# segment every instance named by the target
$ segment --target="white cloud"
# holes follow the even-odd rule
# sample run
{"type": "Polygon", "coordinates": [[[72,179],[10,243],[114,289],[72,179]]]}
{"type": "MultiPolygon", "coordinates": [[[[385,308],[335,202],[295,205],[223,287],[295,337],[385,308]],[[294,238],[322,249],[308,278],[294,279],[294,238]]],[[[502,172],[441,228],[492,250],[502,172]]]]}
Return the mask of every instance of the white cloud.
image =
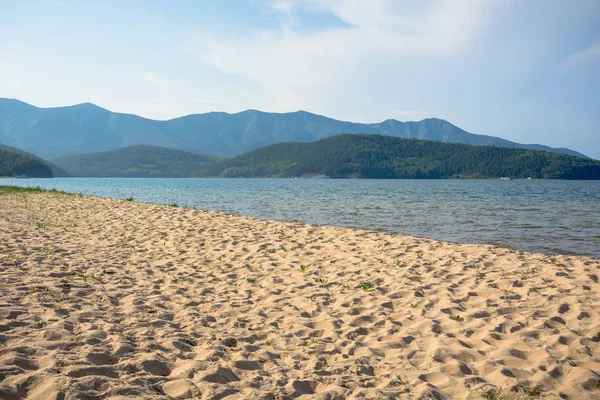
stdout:
{"type": "Polygon", "coordinates": [[[150,84],[154,86],[159,86],[164,85],[165,81],[162,77],[157,74],[153,72],[145,72],[140,75],[141,79],[150,84]]]}
{"type": "Polygon", "coordinates": [[[305,108],[307,104],[337,87],[353,84],[362,78],[357,72],[357,66],[367,66],[392,54],[410,57],[422,55],[449,56],[462,51],[475,39],[492,6],[492,1],[467,1],[439,0],[432,2],[417,1],[409,3],[386,0],[301,0],[294,2],[279,0],[271,4],[283,15],[282,28],[276,31],[257,30],[250,36],[242,39],[200,34],[196,36],[192,52],[201,62],[226,73],[241,77],[258,84],[273,101],[278,111],[305,108]],[[346,23],[350,27],[337,27],[314,32],[299,31],[286,21],[293,19],[295,11],[300,7],[330,13],[346,23]]]}

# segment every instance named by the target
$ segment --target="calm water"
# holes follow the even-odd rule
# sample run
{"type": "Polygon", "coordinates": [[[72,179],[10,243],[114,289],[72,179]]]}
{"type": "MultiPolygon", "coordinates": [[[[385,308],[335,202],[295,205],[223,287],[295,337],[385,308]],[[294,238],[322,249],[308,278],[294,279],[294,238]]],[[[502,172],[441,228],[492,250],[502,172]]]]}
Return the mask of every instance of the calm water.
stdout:
{"type": "Polygon", "coordinates": [[[123,199],[131,196],[137,201],[168,204],[177,203],[182,206],[224,211],[270,219],[289,220],[297,219],[305,222],[380,230],[464,243],[491,243],[510,246],[524,250],[548,253],[575,253],[600,258],[600,181],[568,181],[432,180],[313,180],[269,179],[139,179],[117,178],[54,178],[56,179],[2,180],[0,184],[52,188],[65,191],[123,199]]]}

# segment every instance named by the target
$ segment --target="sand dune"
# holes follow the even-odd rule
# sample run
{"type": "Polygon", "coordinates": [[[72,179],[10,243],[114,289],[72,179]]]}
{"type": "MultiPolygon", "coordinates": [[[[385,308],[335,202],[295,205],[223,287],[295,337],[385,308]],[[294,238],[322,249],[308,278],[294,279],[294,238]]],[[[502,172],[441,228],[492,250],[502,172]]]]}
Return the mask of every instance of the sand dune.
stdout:
{"type": "Polygon", "coordinates": [[[0,195],[0,399],[161,399],[481,399],[485,391],[490,397],[502,388],[505,398],[580,399],[600,399],[600,261],[587,258],[532,254],[486,245],[459,245],[412,237],[348,229],[271,221],[172,207],[51,193],[0,195]]]}

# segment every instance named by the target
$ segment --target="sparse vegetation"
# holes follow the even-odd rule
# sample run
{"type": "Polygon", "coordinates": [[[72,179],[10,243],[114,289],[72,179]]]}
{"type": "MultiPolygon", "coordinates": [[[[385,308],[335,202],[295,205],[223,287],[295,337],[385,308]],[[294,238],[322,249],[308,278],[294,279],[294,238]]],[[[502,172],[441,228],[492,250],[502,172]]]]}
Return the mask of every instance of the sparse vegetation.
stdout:
{"type": "Polygon", "coordinates": [[[489,400],[504,400],[503,392],[502,389],[489,388],[481,391],[480,394],[484,399],[489,400]]]}
{"type": "Polygon", "coordinates": [[[522,388],[524,392],[528,397],[528,398],[532,398],[541,397],[544,391],[544,387],[540,384],[536,384],[535,386],[531,387],[526,385],[522,387],[522,388]]]}
{"type": "Polygon", "coordinates": [[[364,291],[368,291],[374,287],[374,286],[372,283],[368,282],[361,282],[358,287],[364,291]]]}

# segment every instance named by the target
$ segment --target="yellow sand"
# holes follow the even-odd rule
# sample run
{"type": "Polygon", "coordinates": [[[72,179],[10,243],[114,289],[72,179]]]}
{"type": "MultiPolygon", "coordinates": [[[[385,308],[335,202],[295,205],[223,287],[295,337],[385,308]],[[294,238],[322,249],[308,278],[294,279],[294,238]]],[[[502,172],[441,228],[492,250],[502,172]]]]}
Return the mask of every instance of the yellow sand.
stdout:
{"type": "Polygon", "coordinates": [[[197,398],[206,399],[479,399],[483,390],[502,388],[507,398],[527,398],[524,391],[542,385],[544,398],[600,399],[600,261],[587,258],[530,254],[487,245],[457,245],[426,239],[356,230],[271,221],[194,210],[105,199],[46,193],[0,195],[0,398],[53,399],[197,398]]]}

